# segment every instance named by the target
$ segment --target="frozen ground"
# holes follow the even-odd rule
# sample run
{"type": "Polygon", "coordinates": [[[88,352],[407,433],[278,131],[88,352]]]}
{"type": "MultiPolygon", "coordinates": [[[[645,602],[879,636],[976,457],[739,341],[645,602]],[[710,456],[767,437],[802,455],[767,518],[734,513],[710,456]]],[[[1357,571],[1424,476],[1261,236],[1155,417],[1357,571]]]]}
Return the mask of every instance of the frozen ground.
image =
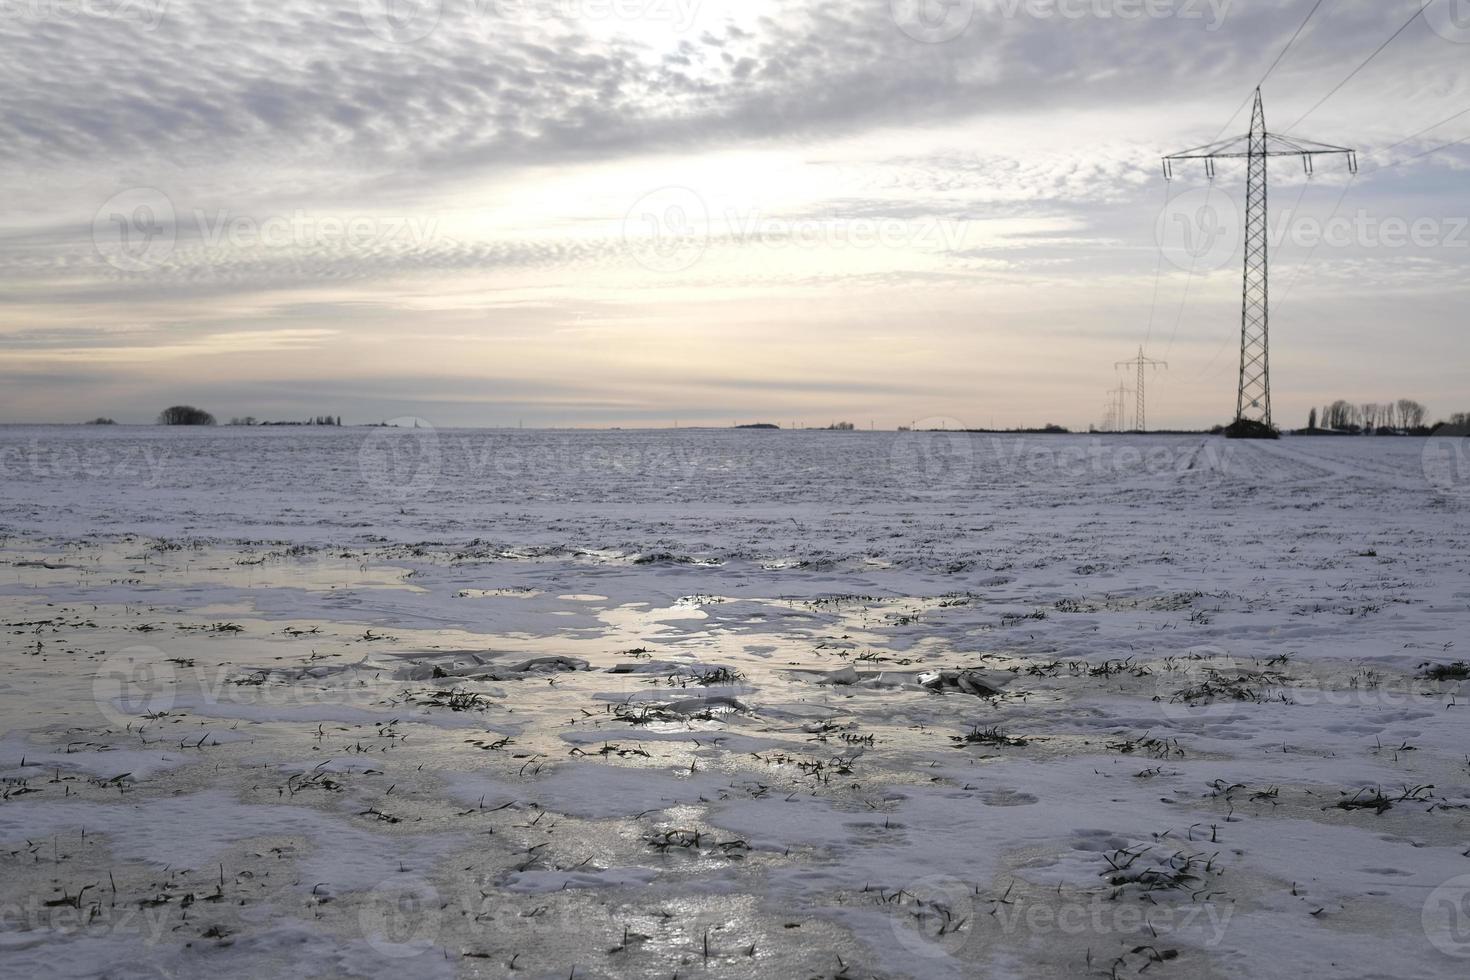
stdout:
{"type": "Polygon", "coordinates": [[[1470,623],[1470,491],[1462,446],[1405,439],[1293,439],[1254,445],[1209,439],[756,432],[591,433],[0,428],[0,974],[18,976],[614,977],[1463,976],[1470,970],[1470,747],[1462,666],[1470,623]]]}

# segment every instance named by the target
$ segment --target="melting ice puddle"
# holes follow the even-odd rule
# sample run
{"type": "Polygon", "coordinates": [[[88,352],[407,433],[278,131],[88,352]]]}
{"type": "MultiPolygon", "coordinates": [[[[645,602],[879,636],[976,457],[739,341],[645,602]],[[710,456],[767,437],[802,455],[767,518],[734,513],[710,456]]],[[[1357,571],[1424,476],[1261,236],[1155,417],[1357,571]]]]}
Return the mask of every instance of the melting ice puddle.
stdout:
{"type": "Polygon", "coordinates": [[[536,598],[545,594],[538,590],[512,587],[513,588],[485,589],[461,589],[456,593],[456,597],[463,598],[536,598]]]}

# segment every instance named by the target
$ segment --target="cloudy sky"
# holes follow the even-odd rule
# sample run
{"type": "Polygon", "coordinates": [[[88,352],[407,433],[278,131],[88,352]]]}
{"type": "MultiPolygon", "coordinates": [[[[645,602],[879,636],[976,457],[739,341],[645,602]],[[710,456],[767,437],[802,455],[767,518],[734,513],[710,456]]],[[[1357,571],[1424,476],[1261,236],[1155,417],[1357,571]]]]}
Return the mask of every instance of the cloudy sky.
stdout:
{"type": "MultiPolygon", "coordinates": [[[[0,421],[150,420],[164,404],[193,401],[217,414],[288,418],[329,412],[357,422],[416,415],[440,425],[659,425],[759,421],[895,425],[928,418],[978,425],[1100,422],[1117,362],[1144,350],[1170,365],[1151,386],[1150,424],[1187,426],[1225,421],[1234,409],[1243,167],[1223,165],[1213,186],[1191,165],[1166,184],[1157,158],[1248,127],[1244,101],[1316,0],[56,0],[0,0],[0,421]]],[[[1422,0],[1326,0],[1264,86],[1270,128],[1361,150],[1362,174],[1350,184],[1342,160],[1322,160],[1311,183],[1293,158],[1273,165],[1273,371],[1278,422],[1302,425],[1310,404],[1417,397],[1437,416],[1467,409],[1470,143],[1420,155],[1469,134],[1470,81],[1470,1],[1437,0],[1343,89],[1320,101],[1413,14],[1422,0]]]]}

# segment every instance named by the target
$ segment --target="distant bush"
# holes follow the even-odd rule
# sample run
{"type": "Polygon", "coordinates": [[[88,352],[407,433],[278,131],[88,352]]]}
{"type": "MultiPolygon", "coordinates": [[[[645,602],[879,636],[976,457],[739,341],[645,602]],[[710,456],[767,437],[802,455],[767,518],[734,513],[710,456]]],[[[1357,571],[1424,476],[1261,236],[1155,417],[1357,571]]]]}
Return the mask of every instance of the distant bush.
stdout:
{"type": "Polygon", "coordinates": [[[98,417],[85,424],[92,425],[114,425],[116,424],[114,420],[106,417],[98,417]]]}
{"type": "Polygon", "coordinates": [[[212,426],[216,424],[214,416],[208,412],[194,407],[181,405],[168,408],[158,415],[158,425],[212,426]]]}

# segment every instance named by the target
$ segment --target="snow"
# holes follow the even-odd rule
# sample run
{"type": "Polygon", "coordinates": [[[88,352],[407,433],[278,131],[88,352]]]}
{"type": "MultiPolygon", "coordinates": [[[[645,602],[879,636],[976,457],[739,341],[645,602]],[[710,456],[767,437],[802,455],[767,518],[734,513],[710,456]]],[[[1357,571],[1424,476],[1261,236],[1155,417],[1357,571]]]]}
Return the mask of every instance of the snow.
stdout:
{"type": "Polygon", "coordinates": [[[1464,976],[1470,951],[1454,911],[1470,899],[1465,678],[1426,673],[1461,661],[1470,627],[1470,482],[1424,463],[1436,456],[1424,439],[1291,439],[1255,445],[1198,437],[1021,437],[819,432],[518,432],[0,427],[0,942],[5,970],[38,976],[273,975],[308,964],[317,975],[541,976],[876,975],[884,977],[1318,975],[1464,976]],[[985,682],[923,686],[937,671],[985,682]]]}

